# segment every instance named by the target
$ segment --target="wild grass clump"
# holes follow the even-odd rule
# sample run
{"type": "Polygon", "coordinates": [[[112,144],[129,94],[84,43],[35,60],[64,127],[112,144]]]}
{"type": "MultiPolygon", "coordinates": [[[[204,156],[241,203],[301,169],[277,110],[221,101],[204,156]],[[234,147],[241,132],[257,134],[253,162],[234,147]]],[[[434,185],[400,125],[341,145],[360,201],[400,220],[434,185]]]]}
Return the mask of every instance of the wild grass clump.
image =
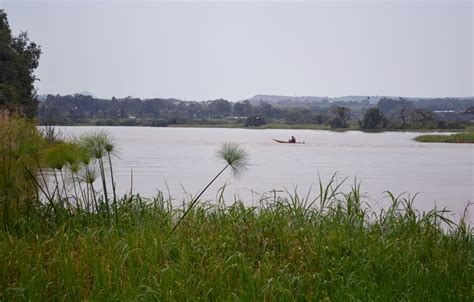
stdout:
{"type": "Polygon", "coordinates": [[[37,207],[38,214],[30,223],[18,225],[14,232],[0,232],[0,300],[7,300],[209,300],[277,301],[310,300],[365,300],[472,301],[472,282],[474,271],[474,245],[472,229],[461,220],[457,225],[450,221],[442,210],[420,213],[413,207],[413,199],[407,196],[388,195],[391,206],[380,212],[371,211],[356,185],[349,193],[342,193],[332,184],[321,185],[322,191],[315,197],[301,197],[296,193],[264,199],[256,207],[248,207],[239,201],[229,206],[223,204],[196,203],[180,226],[170,235],[176,219],[182,216],[182,209],[173,207],[171,201],[160,194],[152,200],[134,196],[119,200],[118,223],[109,223],[99,214],[91,212],[74,213],[60,225],[44,223],[53,217],[45,215],[45,207],[37,207]]]}
{"type": "Polygon", "coordinates": [[[419,142],[441,143],[474,143],[474,132],[464,132],[460,133],[457,133],[449,135],[424,135],[418,136],[414,139],[419,142]]]}

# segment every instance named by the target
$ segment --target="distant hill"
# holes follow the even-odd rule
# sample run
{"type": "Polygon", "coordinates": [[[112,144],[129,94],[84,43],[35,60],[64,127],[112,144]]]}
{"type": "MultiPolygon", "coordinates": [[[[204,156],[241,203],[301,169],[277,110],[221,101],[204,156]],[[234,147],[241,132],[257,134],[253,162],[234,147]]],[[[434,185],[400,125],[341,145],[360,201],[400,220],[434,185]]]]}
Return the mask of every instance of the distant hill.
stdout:
{"type": "Polygon", "coordinates": [[[367,101],[371,104],[376,104],[383,96],[351,96],[333,97],[311,96],[292,96],[270,95],[256,95],[246,100],[248,100],[251,104],[257,105],[260,103],[265,102],[276,105],[285,106],[290,106],[321,102],[329,103],[338,102],[346,102],[351,101],[358,102],[367,101]]]}
{"type": "MultiPolygon", "coordinates": [[[[256,95],[246,100],[248,100],[252,105],[258,105],[264,102],[274,105],[283,107],[302,106],[313,105],[319,103],[322,105],[327,105],[333,103],[347,102],[356,103],[363,103],[372,105],[376,105],[380,99],[384,98],[399,99],[399,96],[361,96],[359,95],[336,97],[306,96],[292,96],[270,95],[256,95]]],[[[418,104],[430,103],[431,104],[435,103],[447,105],[451,102],[455,103],[470,104],[474,101],[474,97],[453,97],[435,98],[403,97],[403,99],[415,102],[418,104]]]]}

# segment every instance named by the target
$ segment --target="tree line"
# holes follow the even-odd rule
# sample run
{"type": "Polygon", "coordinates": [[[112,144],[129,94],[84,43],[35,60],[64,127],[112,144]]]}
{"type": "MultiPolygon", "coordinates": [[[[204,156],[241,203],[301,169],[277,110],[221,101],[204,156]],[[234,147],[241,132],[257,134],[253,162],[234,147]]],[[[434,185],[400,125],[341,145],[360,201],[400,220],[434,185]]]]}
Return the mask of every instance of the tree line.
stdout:
{"type": "Polygon", "coordinates": [[[79,94],[62,96],[58,95],[48,95],[39,108],[39,118],[42,123],[51,120],[59,124],[81,123],[86,120],[94,120],[100,123],[107,122],[111,123],[132,124],[147,121],[153,126],[162,126],[182,124],[194,124],[232,121],[252,126],[260,126],[270,122],[282,122],[290,124],[327,124],[334,115],[329,108],[303,108],[299,107],[293,108],[282,108],[266,103],[253,105],[248,101],[234,103],[223,99],[212,100],[199,102],[174,99],[151,99],[125,98],[99,99],[79,94]]]}
{"type": "Polygon", "coordinates": [[[332,128],[340,128],[359,127],[365,129],[373,129],[396,128],[404,129],[415,128],[459,128],[462,122],[467,122],[472,119],[472,115],[462,113],[468,110],[470,105],[474,105],[474,100],[463,100],[456,102],[444,102],[441,107],[436,101],[418,103],[401,98],[383,98],[376,104],[346,102],[339,102],[331,105],[314,103],[309,106],[288,106],[284,107],[263,102],[253,104],[247,100],[239,102],[230,102],[224,99],[219,99],[199,102],[174,99],[143,99],[129,97],[125,98],[100,99],[87,95],[76,94],[72,95],[47,95],[44,101],[39,104],[39,123],[70,124],[123,125],[159,126],[178,125],[189,125],[236,124],[249,127],[258,127],[272,123],[294,125],[325,125],[332,128]],[[447,118],[433,112],[432,108],[464,108],[452,116],[447,118]]]}

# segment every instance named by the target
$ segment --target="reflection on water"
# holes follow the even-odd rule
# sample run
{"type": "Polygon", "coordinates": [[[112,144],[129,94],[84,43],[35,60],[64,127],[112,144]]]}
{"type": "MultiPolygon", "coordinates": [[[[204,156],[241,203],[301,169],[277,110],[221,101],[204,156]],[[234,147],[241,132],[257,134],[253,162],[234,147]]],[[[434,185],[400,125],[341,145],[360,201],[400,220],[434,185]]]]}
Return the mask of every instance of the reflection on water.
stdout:
{"type": "Polygon", "coordinates": [[[404,192],[414,193],[419,192],[414,205],[421,210],[447,206],[458,214],[469,201],[474,201],[474,146],[467,144],[422,144],[412,140],[418,133],[389,132],[385,133],[337,132],[314,130],[260,130],[238,129],[182,128],[115,127],[62,127],[61,131],[67,135],[76,135],[99,128],[109,131],[115,139],[119,159],[115,161],[115,173],[118,191],[122,194],[130,191],[130,176],[133,168],[133,191],[151,197],[159,190],[169,192],[180,203],[187,194],[197,194],[224,165],[216,158],[216,150],[224,141],[236,141],[250,152],[250,163],[248,170],[237,180],[228,172],[213,185],[204,197],[213,200],[218,188],[226,184],[227,201],[238,197],[249,204],[257,201],[259,194],[275,190],[297,191],[305,195],[311,188],[316,196],[318,192],[318,176],[326,183],[335,172],[338,181],[348,178],[341,188],[348,189],[356,181],[361,182],[361,188],[374,208],[382,206],[381,201],[387,189],[396,194],[404,192]],[[272,138],[286,140],[293,135],[300,141],[306,141],[304,145],[281,144],[274,142],[272,138]]]}

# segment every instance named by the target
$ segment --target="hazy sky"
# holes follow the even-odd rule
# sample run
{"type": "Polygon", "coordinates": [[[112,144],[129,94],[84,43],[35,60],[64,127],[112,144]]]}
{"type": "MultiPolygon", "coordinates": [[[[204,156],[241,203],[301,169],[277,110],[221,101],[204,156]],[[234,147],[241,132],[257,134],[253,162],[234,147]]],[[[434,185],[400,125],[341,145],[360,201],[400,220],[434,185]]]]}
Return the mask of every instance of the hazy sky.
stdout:
{"type": "Polygon", "coordinates": [[[474,1],[420,2],[401,1],[341,2],[185,2],[40,1],[0,0],[0,6],[6,10],[13,32],[28,31],[31,39],[41,45],[43,52],[37,72],[39,93],[68,94],[87,90],[100,97],[173,97],[189,100],[207,100],[221,97],[232,100],[241,100],[257,94],[332,96],[354,95],[447,96],[474,96],[474,32],[473,27],[474,1]]]}

